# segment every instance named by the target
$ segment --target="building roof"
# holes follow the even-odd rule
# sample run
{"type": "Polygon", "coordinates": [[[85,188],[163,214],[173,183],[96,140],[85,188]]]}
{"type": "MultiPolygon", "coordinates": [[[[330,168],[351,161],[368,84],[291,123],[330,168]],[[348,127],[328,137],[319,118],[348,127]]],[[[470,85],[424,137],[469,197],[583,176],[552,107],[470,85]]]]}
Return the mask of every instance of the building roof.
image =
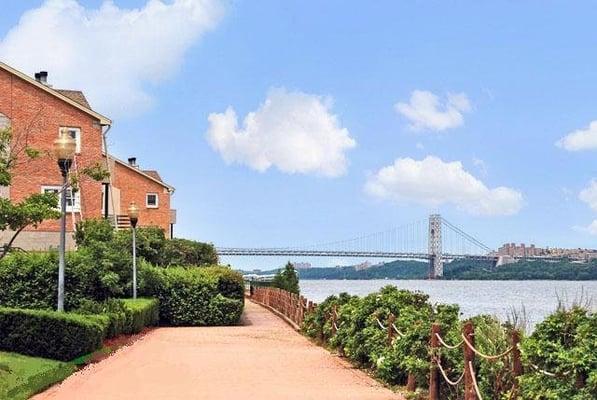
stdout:
{"type": "Polygon", "coordinates": [[[81,105],[87,108],[91,109],[91,107],[82,91],[75,90],[71,90],[57,89],[55,90],[62,94],[81,105]]]}
{"type": "Polygon", "coordinates": [[[162,179],[158,172],[154,170],[143,170],[142,172],[148,175],[161,182],[162,182],[162,179]]]}
{"type": "Polygon", "coordinates": [[[58,90],[52,88],[39,82],[35,79],[22,72],[17,70],[10,66],[0,61],[0,69],[4,70],[37,87],[55,97],[69,104],[95,118],[99,120],[101,125],[111,125],[112,121],[108,118],[92,110],[86,100],[84,104],[77,101],[58,90]]]}
{"type": "Polygon", "coordinates": [[[152,181],[164,187],[172,193],[175,191],[174,187],[163,182],[157,171],[150,170],[148,171],[144,171],[139,168],[135,166],[131,166],[130,164],[111,155],[108,155],[109,159],[113,160],[116,163],[127,168],[152,181]]]}

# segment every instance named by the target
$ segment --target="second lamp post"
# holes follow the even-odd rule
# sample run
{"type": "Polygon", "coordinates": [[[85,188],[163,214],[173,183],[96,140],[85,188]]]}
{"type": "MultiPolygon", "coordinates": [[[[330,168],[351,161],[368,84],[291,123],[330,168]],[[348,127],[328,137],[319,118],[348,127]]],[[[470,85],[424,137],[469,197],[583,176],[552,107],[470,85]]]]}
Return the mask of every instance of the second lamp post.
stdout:
{"type": "Polygon", "coordinates": [[[139,209],[133,200],[130,204],[128,210],[128,214],[132,229],[132,245],[133,267],[133,299],[137,299],[137,277],[136,254],[136,228],[138,220],[139,214],[139,209]]]}

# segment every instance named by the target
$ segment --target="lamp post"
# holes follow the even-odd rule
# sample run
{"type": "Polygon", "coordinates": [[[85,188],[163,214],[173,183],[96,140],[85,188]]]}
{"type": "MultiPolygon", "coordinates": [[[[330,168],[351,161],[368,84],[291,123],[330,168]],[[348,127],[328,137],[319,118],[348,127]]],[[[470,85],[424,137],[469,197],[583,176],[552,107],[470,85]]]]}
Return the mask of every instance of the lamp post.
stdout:
{"type": "Polygon", "coordinates": [[[136,228],[138,220],[139,212],[139,208],[133,200],[130,204],[128,210],[128,214],[132,229],[132,244],[133,266],[133,299],[137,299],[137,279],[136,256],[136,228]]]}
{"type": "Polygon", "coordinates": [[[60,226],[59,261],[58,286],[58,299],[57,310],[63,313],[64,309],[65,273],[65,253],[66,231],[66,190],[68,185],[67,178],[76,149],[76,141],[69,135],[67,130],[63,129],[60,133],[59,138],[54,141],[53,145],[53,149],[63,179],[63,183],[60,194],[60,205],[61,209],[60,226]]]}

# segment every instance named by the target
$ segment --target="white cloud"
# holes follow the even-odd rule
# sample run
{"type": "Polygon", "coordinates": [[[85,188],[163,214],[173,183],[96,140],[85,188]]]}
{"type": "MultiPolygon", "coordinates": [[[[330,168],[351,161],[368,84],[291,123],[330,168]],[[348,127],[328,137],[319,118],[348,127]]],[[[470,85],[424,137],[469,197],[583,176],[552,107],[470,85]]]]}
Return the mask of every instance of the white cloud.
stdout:
{"type": "Polygon", "coordinates": [[[225,12],[220,0],[176,0],[169,2],[150,0],[140,9],[124,9],[107,0],[97,9],[87,9],[74,0],[47,0],[42,5],[23,14],[20,20],[0,42],[0,59],[31,75],[38,70],[48,70],[50,83],[59,88],[79,89],[84,91],[95,109],[116,116],[142,111],[151,105],[153,99],[144,86],[161,81],[171,75],[182,63],[185,52],[207,31],[215,27],[225,12]]]}
{"type": "Polygon", "coordinates": [[[473,165],[477,167],[482,176],[487,176],[488,172],[487,165],[484,160],[480,159],[476,157],[473,157],[473,165]]]}
{"type": "Polygon", "coordinates": [[[238,118],[234,110],[230,107],[223,113],[211,113],[208,118],[210,124],[207,134],[207,138],[213,149],[217,151],[227,163],[240,163],[262,172],[273,166],[286,173],[316,174],[331,177],[335,177],[344,174],[347,168],[346,151],[356,146],[355,140],[351,138],[348,130],[341,127],[337,117],[331,113],[332,102],[329,98],[298,92],[289,92],[283,89],[271,89],[265,101],[256,111],[248,113],[244,119],[242,127],[238,127],[238,118]]]}
{"type": "Polygon", "coordinates": [[[592,210],[597,211],[597,180],[592,180],[586,188],[582,190],[579,194],[579,199],[589,205],[592,210]]]}
{"type": "Polygon", "coordinates": [[[562,138],[556,142],[557,146],[569,151],[575,151],[592,150],[597,149],[597,121],[592,121],[586,129],[580,129],[572,132],[562,138]]]}
{"type": "Polygon", "coordinates": [[[489,188],[482,182],[467,172],[459,161],[451,162],[446,162],[434,156],[429,156],[419,161],[409,158],[399,158],[391,165],[382,168],[369,178],[365,186],[365,192],[374,197],[401,203],[415,203],[435,207],[445,204],[452,204],[467,212],[476,215],[510,215],[515,214],[523,207],[523,197],[521,193],[513,189],[506,187],[489,188]]]}
{"type": "Polygon", "coordinates": [[[395,104],[395,110],[409,120],[410,126],[413,130],[428,130],[441,131],[463,125],[464,121],[463,113],[471,111],[471,106],[468,98],[464,93],[452,94],[448,94],[446,100],[442,103],[438,96],[428,91],[416,90],[412,92],[409,103],[399,103],[395,104]]]}

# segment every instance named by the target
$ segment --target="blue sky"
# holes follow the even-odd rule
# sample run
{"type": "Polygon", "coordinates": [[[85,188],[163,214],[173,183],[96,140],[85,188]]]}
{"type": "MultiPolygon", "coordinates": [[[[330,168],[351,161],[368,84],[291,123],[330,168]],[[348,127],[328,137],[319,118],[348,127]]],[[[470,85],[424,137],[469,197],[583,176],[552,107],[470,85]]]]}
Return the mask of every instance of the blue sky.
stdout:
{"type": "Polygon", "coordinates": [[[142,167],[158,169],[164,178],[177,188],[173,204],[178,210],[177,235],[232,246],[285,246],[349,238],[425,219],[434,210],[494,248],[506,241],[533,242],[541,246],[596,247],[597,187],[591,185],[595,170],[597,127],[588,128],[597,117],[597,77],[593,3],[580,1],[476,2],[430,1],[263,1],[205,2],[213,7],[206,11],[194,0],[185,1],[195,14],[176,11],[184,1],[161,1],[155,15],[145,12],[147,24],[138,28],[148,1],[114,0],[111,11],[98,11],[102,1],[51,0],[47,1],[7,1],[0,16],[0,59],[29,73],[47,68],[59,87],[66,85],[86,91],[96,109],[114,118],[110,148],[119,157],[137,156],[142,167]],[[257,122],[247,129],[242,120],[253,111],[257,122]],[[42,38],[54,51],[34,51],[42,38]],[[425,111],[411,101],[413,93],[420,93],[425,111]],[[224,114],[229,106],[236,112],[238,127],[230,127],[235,118],[224,114]],[[555,143],[577,130],[578,134],[559,146],[555,143]],[[113,16],[126,22],[111,25],[105,21],[113,16]],[[219,114],[220,122],[208,121],[209,114],[219,114]],[[108,24],[106,31],[96,27],[97,21],[108,24]],[[57,8],[60,16],[45,12],[57,8]],[[297,142],[302,151],[292,151],[297,142]],[[309,140],[303,142],[306,127],[309,140]],[[126,37],[126,46],[117,43],[126,37]]]}

